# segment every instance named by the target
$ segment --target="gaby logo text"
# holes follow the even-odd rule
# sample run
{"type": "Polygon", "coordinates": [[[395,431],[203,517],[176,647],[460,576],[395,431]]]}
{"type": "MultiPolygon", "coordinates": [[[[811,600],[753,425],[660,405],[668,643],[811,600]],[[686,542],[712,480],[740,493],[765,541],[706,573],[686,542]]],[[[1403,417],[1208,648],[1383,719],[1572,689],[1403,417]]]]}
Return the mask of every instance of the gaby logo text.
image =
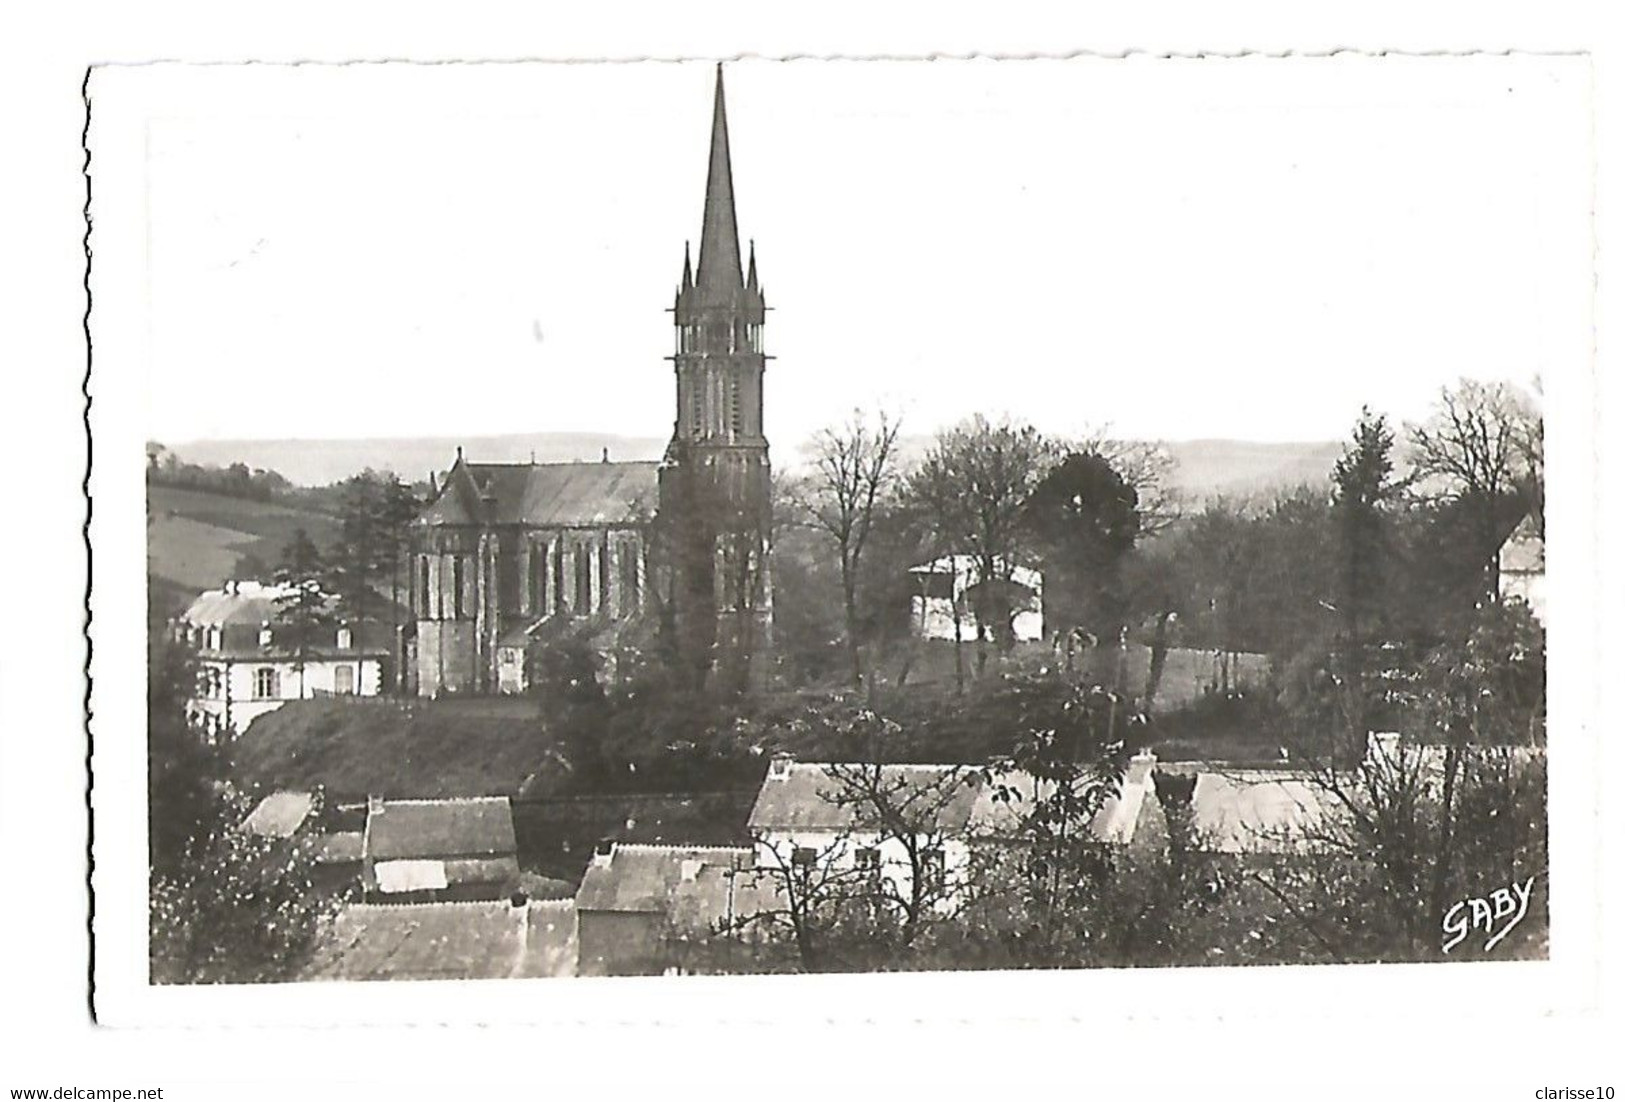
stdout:
{"type": "Polygon", "coordinates": [[[1503,940],[1526,916],[1536,878],[1531,877],[1523,883],[1514,882],[1507,888],[1498,888],[1487,897],[1475,897],[1458,901],[1443,915],[1442,930],[1445,938],[1442,949],[1447,954],[1476,930],[1488,936],[1483,948],[1487,953],[1503,940]]]}

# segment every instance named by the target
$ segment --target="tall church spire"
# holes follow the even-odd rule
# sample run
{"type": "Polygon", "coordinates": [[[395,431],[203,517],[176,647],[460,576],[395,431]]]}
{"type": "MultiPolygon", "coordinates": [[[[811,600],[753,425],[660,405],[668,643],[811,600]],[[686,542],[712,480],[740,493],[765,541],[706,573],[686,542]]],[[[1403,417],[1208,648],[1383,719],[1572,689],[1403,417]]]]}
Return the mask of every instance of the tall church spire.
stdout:
{"type": "Polygon", "coordinates": [[[705,299],[713,302],[729,300],[744,283],[733,191],[722,69],[720,63],[717,68],[709,166],[696,284],[705,299]]]}

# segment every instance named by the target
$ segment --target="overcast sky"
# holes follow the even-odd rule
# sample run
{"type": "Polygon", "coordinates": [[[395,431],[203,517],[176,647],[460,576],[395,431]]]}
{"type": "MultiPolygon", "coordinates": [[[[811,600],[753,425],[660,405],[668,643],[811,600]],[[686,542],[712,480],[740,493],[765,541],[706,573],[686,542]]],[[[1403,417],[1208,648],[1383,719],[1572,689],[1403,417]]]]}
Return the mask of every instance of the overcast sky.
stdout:
{"type": "MultiPolygon", "coordinates": [[[[1440,385],[1464,374],[1521,380],[1582,367],[1589,322],[1589,150],[1583,67],[1571,59],[1338,59],[731,63],[726,76],[741,238],[754,239],[769,304],[767,433],[790,445],[859,404],[905,409],[911,432],[927,432],[974,412],[1008,412],[1059,434],[1105,425],[1128,437],[1306,440],[1342,437],[1364,402],[1404,419],[1420,415],[1440,385]]],[[[151,436],[171,442],[210,438],[445,436],[560,430],[664,437],[673,418],[670,305],[687,241],[699,237],[714,68],[707,64],[151,68],[125,71],[102,94],[141,98],[145,125],[145,208],[147,300],[151,436]]]]}

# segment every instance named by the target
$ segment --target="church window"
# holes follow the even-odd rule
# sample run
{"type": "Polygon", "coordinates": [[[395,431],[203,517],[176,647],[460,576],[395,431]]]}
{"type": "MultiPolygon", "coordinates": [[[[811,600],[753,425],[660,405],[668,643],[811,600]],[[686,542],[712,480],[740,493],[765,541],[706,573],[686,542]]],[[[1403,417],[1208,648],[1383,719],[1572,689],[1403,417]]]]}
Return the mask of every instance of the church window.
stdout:
{"type": "Polygon", "coordinates": [[[736,437],[742,434],[742,407],[739,390],[739,379],[731,378],[728,385],[729,389],[729,397],[728,402],[731,432],[736,437]]]}
{"type": "Polygon", "coordinates": [[[553,611],[557,611],[558,607],[564,600],[564,556],[562,544],[550,544],[551,552],[552,580],[552,593],[553,611]]]}
{"type": "Polygon", "coordinates": [[[256,699],[277,699],[280,695],[280,683],[279,672],[274,668],[260,668],[255,671],[254,680],[254,695],[256,699]]]}
{"type": "Polygon", "coordinates": [[[427,556],[420,556],[419,561],[419,575],[420,597],[417,606],[424,618],[429,618],[431,610],[430,599],[430,564],[427,556]]]}
{"type": "Polygon", "coordinates": [[[532,611],[540,616],[546,612],[546,600],[548,561],[546,544],[532,547],[531,568],[529,582],[530,595],[529,600],[532,611]]]}
{"type": "Polygon", "coordinates": [[[598,582],[599,604],[598,610],[602,612],[611,612],[610,593],[610,578],[609,543],[606,537],[599,550],[598,561],[598,582]]]}
{"type": "Polygon", "coordinates": [[[580,616],[592,612],[591,597],[591,545],[584,542],[578,544],[575,549],[575,610],[580,616]]]}
{"type": "Polygon", "coordinates": [[[453,570],[453,594],[454,608],[453,617],[461,620],[464,616],[464,555],[455,555],[452,560],[453,570]]]}
{"type": "Polygon", "coordinates": [[[354,669],[348,665],[339,665],[334,668],[334,691],[336,695],[351,695],[355,692],[354,669]]]}
{"type": "Polygon", "coordinates": [[[619,550],[618,559],[621,575],[622,609],[630,612],[636,612],[641,606],[641,598],[639,578],[638,546],[636,541],[628,539],[621,542],[619,550]]]}

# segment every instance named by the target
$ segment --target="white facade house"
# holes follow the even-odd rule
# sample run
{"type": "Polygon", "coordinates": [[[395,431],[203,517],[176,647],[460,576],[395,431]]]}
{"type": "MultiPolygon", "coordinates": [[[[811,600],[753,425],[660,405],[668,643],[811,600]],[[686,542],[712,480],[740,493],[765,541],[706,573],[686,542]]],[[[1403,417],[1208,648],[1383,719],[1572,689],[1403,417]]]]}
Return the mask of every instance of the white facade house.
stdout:
{"type": "MultiPolygon", "coordinates": [[[[984,603],[984,583],[978,557],[966,554],[948,555],[909,569],[917,590],[912,597],[912,622],[915,633],[925,639],[955,640],[956,625],[960,642],[975,641],[979,628],[977,611],[984,603]]],[[[1015,613],[1011,624],[1019,641],[1038,641],[1044,638],[1042,573],[1035,569],[1015,564],[1006,571],[1001,560],[987,586],[1009,586],[1008,600],[1015,613]],[[1001,577],[1007,573],[1008,583],[1001,577]]]]}
{"type": "Polygon", "coordinates": [[[188,703],[188,715],[213,739],[244,731],[252,721],[292,700],[322,696],[375,696],[380,691],[390,650],[386,625],[336,623],[299,647],[290,639],[288,630],[278,623],[278,600],[286,590],[254,581],[234,581],[200,595],[170,627],[174,640],[190,648],[196,658],[198,677],[195,695],[188,703]]]}
{"type": "Polygon", "coordinates": [[[1543,534],[1532,513],[1524,517],[1498,550],[1498,567],[1500,595],[1503,600],[1520,599],[1526,603],[1534,617],[1544,625],[1545,619],[1545,559],[1543,534]]]}
{"type": "Polygon", "coordinates": [[[867,870],[889,881],[898,896],[906,899],[912,889],[913,865],[901,837],[880,827],[863,801],[844,801],[839,794],[873,783],[910,806],[924,835],[920,839],[943,881],[943,895],[951,895],[956,882],[967,873],[970,855],[971,820],[981,786],[980,772],[967,766],[898,764],[804,763],[781,757],[772,762],[749,819],[755,869],[787,872],[801,864],[822,878],[867,870]]]}

